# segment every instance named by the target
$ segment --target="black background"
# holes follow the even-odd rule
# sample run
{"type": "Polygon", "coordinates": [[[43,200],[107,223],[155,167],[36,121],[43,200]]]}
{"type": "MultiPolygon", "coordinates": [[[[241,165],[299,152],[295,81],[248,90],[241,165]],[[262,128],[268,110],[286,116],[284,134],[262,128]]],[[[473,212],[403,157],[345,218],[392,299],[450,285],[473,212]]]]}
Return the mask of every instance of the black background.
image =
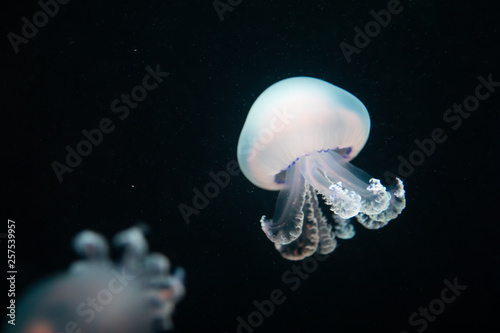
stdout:
{"type": "Polygon", "coordinates": [[[342,41],[353,45],[354,29],[373,20],[369,10],[385,10],[388,1],[244,1],[220,20],[211,1],[69,1],[16,55],[6,35],[10,32],[20,34],[23,15],[29,18],[40,9],[36,1],[8,1],[1,5],[0,111],[4,150],[2,157],[2,232],[6,232],[7,219],[16,220],[17,291],[21,292],[45,275],[64,270],[78,257],[71,251],[71,238],[82,229],[94,229],[109,237],[141,220],[151,226],[150,249],[167,254],[175,266],[183,266],[187,273],[187,296],[178,306],[174,319],[177,332],[236,332],[238,315],[245,318],[255,309],[252,301],[268,299],[272,289],[282,289],[288,299],[254,332],[417,332],[407,317],[440,296],[446,278],[468,287],[424,332],[497,332],[500,287],[498,235],[498,135],[500,88],[454,131],[442,118],[446,110],[475,92],[479,74],[499,82],[499,16],[492,2],[401,0],[403,10],[348,64],[339,46],[342,41]],[[209,172],[220,172],[230,160],[235,160],[238,137],[251,104],[264,89],[283,78],[301,75],[322,78],[356,95],[370,111],[372,127],[367,145],[352,163],[384,181],[384,171],[397,171],[399,155],[406,157],[417,148],[413,140],[429,138],[435,127],[444,129],[448,137],[405,181],[407,206],[402,215],[380,231],[369,231],[356,224],[357,237],[340,243],[335,252],[292,293],[281,276],[295,264],[282,258],[260,229],[259,219],[264,214],[272,216],[277,193],[256,188],[242,175],[232,177],[229,185],[186,225],[178,209],[179,203],[192,204],[193,188],[201,189],[210,181],[209,172]],[[61,184],[50,167],[53,160],[64,162],[66,144],[74,147],[83,137],[80,131],[93,129],[105,117],[111,118],[116,127],[61,184]],[[171,73],[123,122],[109,109],[112,101],[142,82],[146,65],[171,73]]]}

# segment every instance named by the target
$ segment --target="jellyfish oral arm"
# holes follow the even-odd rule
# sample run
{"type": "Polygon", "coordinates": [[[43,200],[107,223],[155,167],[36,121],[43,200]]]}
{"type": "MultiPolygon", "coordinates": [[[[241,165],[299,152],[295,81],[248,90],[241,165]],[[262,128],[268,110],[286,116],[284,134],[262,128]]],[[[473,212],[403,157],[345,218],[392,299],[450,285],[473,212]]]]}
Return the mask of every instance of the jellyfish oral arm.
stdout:
{"type": "Polygon", "coordinates": [[[295,240],[301,235],[304,217],[303,208],[305,200],[305,182],[304,178],[300,176],[300,171],[293,164],[288,171],[289,176],[285,183],[285,188],[281,190],[278,196],[275,212],[276,219],[267,220],[265,215],[261,219],[262,228],[269,239],[275,243],[284,244],[288,244],[295,240]]]}
{"type": "MultiPolygon", "coordinates": [[[[380,180],[369,177],[366,173],[350,164],[339,154],[332,150],[324,152],[315,152],[301,158],[293,163],[287,171],[284,189],[279,193],[274,219],[267,219],[264,215],[261,221],[262,227],[269,239],[275,243],[276,247],[285,258],[293,260],[298,260],[314,253],[319,245],[319,227],[324,231],[322,235],[331,244],[336,243],[335,238],[346,239],[352,238],[355,234],[353,226],[350,222],[350,218],[354,217],[365,227],[369,229],[377,229],[383,227],[391,220],[397,217],[405,207],[404,187],[399,177],[394,185],[388,188],[382,186],[380,180]],[[333,213],[334,227],[328,226],[319,206],[316,194],[323,197],[324,201],[333,213]]],[[[323,246],[322,255],[334,251],[335,245],[323,246]]]]}

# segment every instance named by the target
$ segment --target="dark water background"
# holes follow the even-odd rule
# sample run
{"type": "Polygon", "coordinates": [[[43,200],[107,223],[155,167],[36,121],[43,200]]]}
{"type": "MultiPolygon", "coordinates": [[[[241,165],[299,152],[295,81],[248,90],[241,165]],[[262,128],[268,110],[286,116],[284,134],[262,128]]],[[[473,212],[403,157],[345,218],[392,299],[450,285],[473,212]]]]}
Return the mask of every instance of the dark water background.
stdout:
{"type": "Polygon", "coordinates": [[[109,237],[141,220],[153,231],[148,236],[153,250],[166,253],[173,263],[187,270],[187,295],[174,316],[177,332],[237,332],[237,317],[245,318],[256,309],[252,302],[268,299],[272,290],[281,289],[287,298],[254,332],[416,332],[422,325],[411,326],[408,317],[440,296],[446,279],[469,287],[423,330],[427,332],[498,332],[498,311],[500,303],[498,188],[498,136],[500,87],[454,130],[442,119],[445,111],[474,93],[479,75],[500,82],[499,16],[493,2],[401,0],[402,11],[348,63],[338,45],[342,42],[353,44],[355,26],[362,28],[373,19],[369,11],[385,9],[388,1],[242,1],[221,21],[211,1],[70,1],[16,54],[6,36],[10,32],[20,34],[23,16],[31,17],[40,8],[36,1],[6,1],[1,5],[1,28],[0,109],[2,113],[2,220],[16,220],[18,292],[45,275],[65,269],[77,256],[71,251],[70,240],[80,229],[94,229],[109,237]],[[372,127],[368,144],[352,163],[384,181],[385,171],[398,172],[398,155],[406,159],[417,147],[413,141],[428,139],[435,128],[443,128],[448,138],[405,179],[407,207],[401,216],[382,229],[373,232],[356,225],[357,236],[341,244],[294,292],[281,276],[296,263],[282,259],[260,229],[259,220],[263,214],[272,215],[277,194],[254,187],[243,175],[233,176],[228,186],[186,225],[177,205],[193,203],[193,188],[202,189],[210,180],[209,171],[221,172],[229,161],[235,160],[239,134],[251,104],[264,89],[283,78],[302,75],[317,77],[344,88],[362,100],[371,114],[372,127]],[[109,117],[117,127],[60,183],[51,168],[53,160],[64,162],[66,145],[73,147],[84,138],[80,131],[94,129],[102,118],[109,117]],[[142,82],[147,66],[156,67],[171,74],[122,122],[109,108],[112,101],[142,82]]]}

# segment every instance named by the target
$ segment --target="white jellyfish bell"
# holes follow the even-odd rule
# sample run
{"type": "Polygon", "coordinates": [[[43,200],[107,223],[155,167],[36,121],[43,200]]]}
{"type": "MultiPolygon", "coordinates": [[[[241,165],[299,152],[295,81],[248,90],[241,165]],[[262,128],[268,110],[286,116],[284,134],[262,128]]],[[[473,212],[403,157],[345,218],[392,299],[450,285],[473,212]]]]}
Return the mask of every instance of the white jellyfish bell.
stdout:
{"type": "Polygon", "coordinates": [[[280,191],[273,220],[262,216],[261,225],[268,238],[273,241],[283,257],[292,260],[299,260],[318,252],[325,255],[336,248],[336,238],[347,239],[354,237],[354,230],[348,219],[355,217],[365,228],[378,229],[399,215],[405,206],[404,185],[398,177],[395,184],[386,189],[378,179],[372,178],[363,171],[349,163],[364,147],[370,131],[370,119],[367,110],[361,101],[345,90],[319,79],[307,77],[294,77],[277,82],[265,90],[252,105],[239,138],[237,153],[240,167],[245,176],[255,185],[263,189],[280,191]],[[333,213],[334,226],[328,224],[320,209],[316,194],[320,194],[333,213]]]}

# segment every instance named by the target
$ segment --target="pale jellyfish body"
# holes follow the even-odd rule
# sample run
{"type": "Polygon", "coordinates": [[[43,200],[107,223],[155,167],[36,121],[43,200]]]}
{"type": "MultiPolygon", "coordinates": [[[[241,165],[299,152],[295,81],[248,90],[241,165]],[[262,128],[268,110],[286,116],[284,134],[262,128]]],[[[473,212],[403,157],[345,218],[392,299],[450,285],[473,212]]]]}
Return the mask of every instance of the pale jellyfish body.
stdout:
{"type": "Polygon", "coordinates": [[[375,179],[349,163],[364,147],[370,131],[370,118],[367,110],[361,101],[347,91],[321,80],[307,77],[295,77],[280,81],[264,91],[252,105],[238,142],[238,159],[242,172],[256,186],[269,190],[280,190],[273,220],[262,217],[261,222],[263,230],[284,257],[293,260],[303,259],[317,251],[323,254],[333,251],[336,246],[336,238],[348,239],[354,236],[354,230],[348,219],[354,217],[367,228],[374,229],[382,227],[401,213],[405,206],[403,183],[398,178],[394,186],[388,189],[375,179]],[[333,213],[333,227],[323,215],[316,194],[321,195],[333,213]]]}
{"type": "Polygon", "coordinates": [[[108,256],[108,244],[102,236],[92,231],[82,231],[73,240],[74,249],[84,258],[72,264],[68,271],[50,278],[30,288],[17,308],[15,326],[10,324],[6,332],[33,333],[54,333],[58,332],[93,333],[139,333],[156,332],[173,328],[172,317],[175,307],[184,294],[184,272],[182,268],[178,268],[171,274],[170,262],[167,257],[159,253],[149,253],[147,241],[144,237],[142,228],[133,227],[115,235],[114,245],[124,249],[121,261],[115,265],[108,256]]]}

